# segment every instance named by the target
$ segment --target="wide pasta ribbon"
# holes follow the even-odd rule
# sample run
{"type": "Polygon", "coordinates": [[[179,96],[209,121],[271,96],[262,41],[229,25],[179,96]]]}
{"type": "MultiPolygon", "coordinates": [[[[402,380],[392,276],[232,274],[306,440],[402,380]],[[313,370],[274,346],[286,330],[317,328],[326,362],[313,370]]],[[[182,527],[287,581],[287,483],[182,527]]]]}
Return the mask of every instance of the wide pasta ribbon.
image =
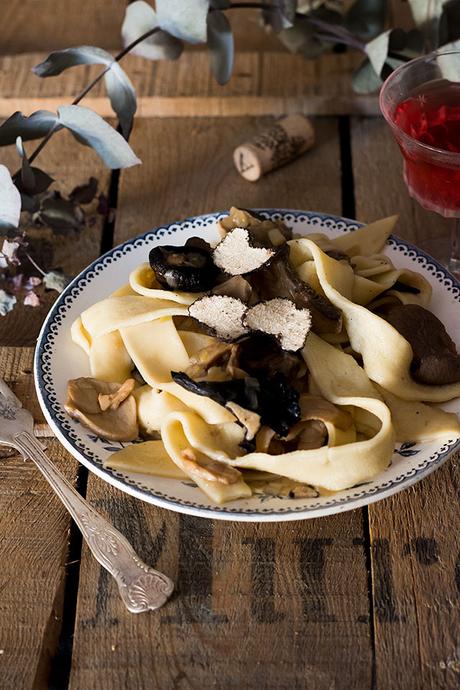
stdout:
{"type": "Polygon", "coordinates": [[[406,400],[437,402],[447,401],[460,395],[460,382],[446,385],[423,385],[413,380],[410,374],[410,370],[413,354],[410,344],[386,321],[362,306],[354,303],[341,294],[340,287],[349,276],[348,267],[326,255],[310,240],[304,239],[305,246],[311,254],[315,263],[318,278],[325,294],[334,305],[342,311],[346,330],[353,350],[361,354],[364,368],[368,377],[395,395],[406,400]]]}

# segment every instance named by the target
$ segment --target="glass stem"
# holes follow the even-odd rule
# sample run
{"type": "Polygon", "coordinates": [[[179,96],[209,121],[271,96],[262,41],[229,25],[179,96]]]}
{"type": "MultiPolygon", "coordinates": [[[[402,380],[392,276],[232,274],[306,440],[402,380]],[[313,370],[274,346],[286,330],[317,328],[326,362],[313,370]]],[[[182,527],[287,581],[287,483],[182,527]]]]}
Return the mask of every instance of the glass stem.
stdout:
{"type": "Polygon", "coordinates": [[[455,218],[452,222],[452,231],[451,250],[451,254],[449,262],[449,269],[456,277],[460,277],[460,218],[455,218]]]}

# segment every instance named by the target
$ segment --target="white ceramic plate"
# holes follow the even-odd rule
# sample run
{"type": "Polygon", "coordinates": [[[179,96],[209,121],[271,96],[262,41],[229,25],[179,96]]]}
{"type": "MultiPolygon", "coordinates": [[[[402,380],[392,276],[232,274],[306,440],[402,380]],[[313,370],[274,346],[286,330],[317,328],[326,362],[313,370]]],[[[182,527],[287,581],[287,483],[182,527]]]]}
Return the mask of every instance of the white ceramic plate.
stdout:
{"type": "MultiPolygon", "coordinates": [[[[293,520],[322,516],[356,508],[387,497],[415,483],[440,466],[460,444],[460,439],[447,439],[444,443],[434,442],[414,444],[409,442],[396,449],[390,466],[373,481],[333,495],[304,499],[292,499],[284,497],[256,496],[221,506],[213,505],[193,483],[132,473],[124,473],[104,468],[103,460],[123,445],[95,437],[77,422],[68,417],[63,408],[67,379],[90,375],[87,357],[71,340],[70,327],[75,318],[89,306],[104,298],[128,280],[129,273],[139,264],[146,261],[151,247],[160,244],[182,245],[187,238],[198,235],[208,240],[216,239],[215,220],[224,214],[217,213],[190,219],[155,229],[112,250],[85,269],[63,292],[48,315],[39,337],[35,359],[35,379],[39,400],[46,418],[58,438],[79,461],[104,480],[124,491],[150,503],[176,511],[210,518],[253,521],[270,521],[293,520]]],[[[435,261],[420,250],[393,236],[385,250],[397,267],[405,267],[418,271],[428,279],[433,288],[432,310],[443,322],[458,345],[460,341],[460,284],[435,261]]],[[[358,222],[316,213],[278,209],[258,211],[268,218],[282,218],[298,235],[320,232],[333,236],[359,228],[358,222]]],[[[445,405],[446,409],[460,413],[460,399],[445,405]]]]}

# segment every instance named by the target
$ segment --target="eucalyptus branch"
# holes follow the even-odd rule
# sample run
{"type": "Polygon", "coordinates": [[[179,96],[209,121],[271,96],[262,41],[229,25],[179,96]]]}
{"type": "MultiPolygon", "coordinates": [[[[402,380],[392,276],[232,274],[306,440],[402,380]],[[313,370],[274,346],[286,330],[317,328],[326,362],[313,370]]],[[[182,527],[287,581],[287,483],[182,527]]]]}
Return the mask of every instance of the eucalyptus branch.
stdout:
{"type": "MultiPolygon", "coordinates": [[[[128,45],[114,57],[114,62],[118,62],[136,46],[149,37],[161,30],[158,26],[144,33],[128,45]]],[[[72,105],[77,105],[92,89],[104,76],[111,68],[111,65],[107,65],[75,98],[72,102],[72,105]]],[[[29,157],[29,163],[33,162],[54,134],[57,128],[56,124],[42,140],[29,157]]]]}

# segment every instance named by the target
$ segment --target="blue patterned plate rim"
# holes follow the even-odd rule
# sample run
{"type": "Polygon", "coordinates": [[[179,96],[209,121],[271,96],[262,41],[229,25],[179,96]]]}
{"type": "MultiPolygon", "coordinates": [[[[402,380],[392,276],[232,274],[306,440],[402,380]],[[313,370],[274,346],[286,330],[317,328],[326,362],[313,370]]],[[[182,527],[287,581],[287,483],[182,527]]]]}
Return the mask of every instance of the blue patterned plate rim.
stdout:
{"type": "MultiPolygon", "coordinates": [[[[115,247],[96,259],[72,280],[56,301],[47,316],[38,337],[34,360],[34,376],[39,401],[45,417],[61,442],[80,462],[104,480],[129,494],[170,510],[216,519],[270,521],[294,520],[336,513],[361,507],[390,496],[397,492],[414,484],[439,467],[460,445],[460,439],[448,440],[434,453],[417,466],[389,481],[366,489],[366,485],[355,487],[358,491],[349,496],[329,500],[298,507],[284,507],[279,509],[261,508],[257,510],[219,506],[212,507],[166,495],[142,484],[119,472],[103,467],[101,460],[86,446],[70,427],[66,414],[55,396],[51,377],[47,372],[52,354],[53,326],[59,329],[60,316],[81,292],[80,282],[85,279],[85,289],[92,278],[87,276],[93,271],[101,272],[107,265],[107,259],[118,253],[122,256],[126,248],[132,245],[139,245],[158,234],[162,235],[175,226],[183,227],[187,224],[195,224],[201,220],[207,223],[227,214],[227,210],[213,213],[195,216],[154,228],[115,247]]],[[[460,283],[435,259],[411,243],[392,234],[389,240],[390,245],[424,259],[425,266],[437,281],[441,280],[455,299],[460,302],[460,283]]],[[[344,225],[343,231],[352,231],[364,225],[358,221],[330,214],[291,209],[272,209],[262,208],[254,210],[269,217],[281,216],[289,221],[289,216],[298,219],[317,219],[322,226],[328,222],[344,225]]]]}

